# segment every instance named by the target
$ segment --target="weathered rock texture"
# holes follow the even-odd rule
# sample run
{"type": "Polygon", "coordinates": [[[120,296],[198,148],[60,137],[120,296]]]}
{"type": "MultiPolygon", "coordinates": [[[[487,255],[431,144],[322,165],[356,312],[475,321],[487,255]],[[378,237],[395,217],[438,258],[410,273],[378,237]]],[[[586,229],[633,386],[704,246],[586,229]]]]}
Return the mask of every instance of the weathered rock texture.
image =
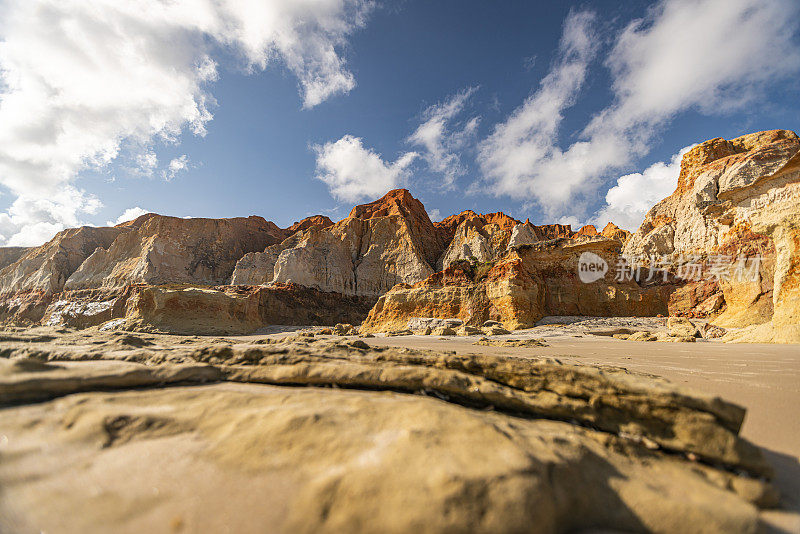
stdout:
{"type": "Polygon", "coordinates": [[[229,281],[237,261],[244,255],[280,241],[284,233],[276,226],[260,217],[226,219],[182,218],[159,216],[143,216],[144,220],[133,229],[117,237],[109,247],[102,247],[93,252],[65,282],[65,289],[121,288],[129,284],[191,283],[209,285],[223,284],[229,281]]]}
{"type": "MultiPolygon", "coordinates": [[[[729,141],[719,137],[702,143],[684,155],[677,189],[673,194],[656,205],[648,214],[644,222],[625,247],[625,254],[667,255],[700,254],[707,258],[716,255],[740,256],[748,261],[760,256],[761,260],[755,280],[720,280],[717,285],[725,301],[708,301],[711,316],[719,315],[715,321],[722,326],[739,327],[757,325],[744,334],[737,334],[738,340],[800,342],[798,278],[798,214],[800,210],[800,141],[795,133],[787,130],[773,130],[746,135],[729,141]]],[[[707,282],[692,285],[682,302],[692,302],[693,294],[704,294],[704,300],[715,296],[707,282]]]]}
{"type": "Polygon", "coordinates": [[[326,291],[333,291],[344,294],[377,297],[399,282],[415,283],[433,274],[433,268],[445,247],[445,243],[429,218],[422,204],[405,190],[394,190],[375,202],[355,207],[347,218],[331,226],[317,226],[298,233],[279,244],[267,248],[264,252],[248,254],[240,260],[233,275],[232,283],[253,285],[292,282],[326,291]]]}
{"type": "Polygon", "coordinates": [[[212,287],[229,282],[237,260],[246,254],[276,243],[295,233],[330,226],[330,220],[321,216],[309,217],[284,230],[260,217],[225,219],[185,219],[147,214],[113,228],[80,228],[61,232],[49,243],[27,251],[17,261],[0,271],[0,319],[16,323],[61,325],[82,328],[98,325],[110,320],[124,320],[125,327],[161,330],[175,328],[177,332],[205,333],[232,332],[245,333],[270,324],[316,324],[341,321],[360,322],[374,301],[333,295],[294,285],[281,285],[262,291],[252,288],[212,287]]]}
{"type": "Polygon", "coordinates": [[[618,369],[561,364],[557,361],[370,348],[363,342],[302,342],[255,345],[208,344],[190,339],[99,334],[91,340],[78,335],[60,338],[32,332],[28,334],[5,333],[0,369],[0,403],[17,403],[69,395],[52,401],[4,409],[5,460],[0,467],[0,526],[5,531],[56,530],[60,532],[202,530],[262,531],[266,523],[277,532],[425,531],[430,532],[547,532],[614,529],[635,532],[758,532],[758,506],[776,503],[771,485],[736,473],[770,477],[770,470],[756,447],[737,436],[745,410],[715,397],[694,393],[663,381],[618,369]],[[147,391],[108,392],[145,386],[147,391]]]}
{"type": "Polygon", "coordinates": [[[268,287],[226,286],[200,288],[196,287],[146,287],[134,292],[127,301],[123,321],[116,327],[128,330],[185,334],[247,334],[269,325],[330,325],[338,323],[359,323],[374,304],[374,300],[365,297],[349,296],[322,291],[293,284],[278,284],[268,287]]]}
{"type": "Polygon", "coordinates": [[[613,267],[616,261],[619,244],[616,240],[598,238],[590,241],[568,239],[554,240],[516,247],[497,263],[478,265],[463,261],[453,263],[446,269],[415,285],[398,285],[380,298],[363,324],[363,331],[389,331],[404,328],[411,317],[453,317],[463,320],[465,324],[476,326],[490,320],[500,321],[506,329],[531,328],[542,317],[550,315],[631,316],[652,316],[666,313],[671,284],[642,287],[632,280],[619,282],[612,267],[600,279],[590,283],[580,282],[578,261],[583,253],[594,253],[613,267]]]}
{"type": "Polygon", "coordinates": [[[0,270],[17,261],[31,249],[28,247],[0,247],[0,270]]]}
{"type": "Polygon", "coordinates": [[[30,249],[15,262],[0,270],[0,295],[9,295],[24,291],[50,294],[62,290],[66,281],[97,248],[108,248],[119,235],[126,233],[130,229],[113,227],[109,228],[82,227],[62,231],[46,244],[30,249]]]}

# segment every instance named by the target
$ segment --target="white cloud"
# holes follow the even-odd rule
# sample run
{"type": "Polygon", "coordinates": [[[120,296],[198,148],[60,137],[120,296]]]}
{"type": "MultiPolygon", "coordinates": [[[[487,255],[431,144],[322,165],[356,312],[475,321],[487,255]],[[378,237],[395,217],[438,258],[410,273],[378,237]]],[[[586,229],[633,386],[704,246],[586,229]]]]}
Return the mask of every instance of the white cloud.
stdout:
{"type": "Polygon", "coordinates": [[[172,180],[179,173],[188,169],[189,157],[185,154],[173,159],[172,159],[168,165],[168,168],[164,172],[164,178],[168,181],[172,180]]]}
{"type": "Polygon", "coordinates": [[[399,187],[407,178],[409,165],[419,156],[416,152],[408,152],[401,155],[392,163],[385,162],[380,155],[364,146],[361,138],[346,135],[337,141],[315,146],[317,172],[315,177],[326,183],[332,195],[340,201],[356,201],[363,198],[371,198],[383,195],[389,190],[399,187]]]}
{"type": "Polygon", "coordinates": [[[49,240],[59,231],[67,227],[79,226],[81,222],[80,217],[84,215],[94,215],[102,206],[100,200],[95,196],[68,185],[47,198],[23,195],[19,196],[5,213],[0,213],[0,233],[2,246],[37,246],[49,240]]]}
{"type": "Polygon", "coordinates": [[[427,212],[430,219],[434,222],[438,222],[442,220],[443,218],[439,209],[435,208],[433,209],[428,209],[427,212]]]}
{"type": "Polygon", "coordinates": [[[569,216],[563,216],[556,220],[556,224],[569,225],[573,231],[576,231],[584,226],[579,220],[576,216],[571,215],[569,216]]]}
{"type": "Polygon", "coordinates": [[[738,108],[754,99],[766,86],[791,77],[800,70],[800,50],[796,37],[800,5],[794,0],[663,0],[650,10],[646,18],[631,22],[618,37],[606,61],[613,78],[614,102],[592,118],[578,139],[564,151],[555,144],[563,111],[571,105],[582,83],[589,54],[593,38],[588,28],[591,17],[583,13],[572,13],[566,21],[559,60],[534,94],[481,145],[481,166],[495,193],[519,198],[534,197],[552,216],[571,209],[576,197],[593,193],[608,172],[628,166],[636,159],[648,153],[655,135],[677,114],[693,108],[709,114],[738,108]]]}
{"type": "Polygon", "coordinates": [[[658,202],[673,193],[677,185],[682,157],[687,152],[695,145],[691,145],[682,149],[667,162],[658,162],[653,164],[641,173],[634,173],[622,176],[617,180],[616,185],[609,189],[605,197],[606,205],[598,211],[592,223],[599,228],[604,227],[608,222],[612,222],[621,228],[634,231],[639,227],[648,211],[658,202]]]}
{"type": "Polygon", "coordinates": [[[133,167],[128,168],[127,170],[131,175],[135,176],[152,177],[158,166],[158,159],[156,154],[151,149],[135,155],[133,167]]]}
{"type": "Polygon", "coordinates": [[[572,105],[585,80],[589,63],[595,55],[597,39],[591,28],[595,17],[592,12],[571,12],[565,22],[557,60],[548,75],[541,81],[539,89],[533,94],[503,123],[496,126],[492,134],[479,145],[479,163],[484,174],[491,183],[495,193],[520,198],[533,196],[543,202],[547,200],[562,202],[568,200],[574,186],[574,169],[564,168],[562,152],[554,145],[563,110],[572,105]],[[560,176],[556,181],[552,178],[556,173],[560,176]]]}
{"type": "Polygon", "coordinates": [[[446,102],[431,106],[423,112],[424,122],[408,137],[407,141],[412,144],[423,148],[422,157],[432,171],[443,175],[445,188],[451,186],[458,177],[464,174],[465,170],[457,153],[473,140],[479,121],[479,117],[472,117],[462,124],[458,124],[453,129],[450,125],[454,118],[462,112],[468,100],[478,88],[470,87],[450,97],[446,102]]]}
{"type": "Polygon", "coordinates": [[[114,221],[106,221],[106,226],[115,226],[122,223],[135,220],[137,218],[150,213],[150,212],[137,206],[134,208],[129,208],[122,212],[122,214],[114,221]]]}
{"type": "MultiPolygon", "coordinates": [[[[304,107],[313,107],[332,95],[347,92],[356,84],[340,53],[349,35],[363,25],[373,3],[369,0],[137,0],[5,0],[0,7],[0,184],[17,197],[33,201],[58,195],[69,197],[76,174],[87,168],[107,165],[129,146],[145,147],[139,167],[145,174],[155,169],[149,148],[157,140],[175,140],[186,129],[202,136],[214,101],[207,88],[217,77],[217,65],[213,57],[218,51],[233,52],[242,58],[244,67],[254,71],[280,61],[298,78],[304,107]]],[[[74,219],[83,210],[77,203],[70,218],[74,219]]],[[[48,219],[41,223],[60,226],[48,219]]]]}

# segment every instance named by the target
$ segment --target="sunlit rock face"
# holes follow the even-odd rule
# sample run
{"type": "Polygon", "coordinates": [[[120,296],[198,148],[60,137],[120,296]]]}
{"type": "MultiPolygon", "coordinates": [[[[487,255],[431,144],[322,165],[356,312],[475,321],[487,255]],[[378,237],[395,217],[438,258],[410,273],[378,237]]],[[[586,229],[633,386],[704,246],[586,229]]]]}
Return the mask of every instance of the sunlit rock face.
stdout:
{"type": "Polygon", "coordinates": [[[480,325],[488,320],[498,321],[510,330],[531,327],[544,316],[557,315],[618,316],[653,316],[667,313],[668,296],[674,289],[674,285],[653,283],[645,287],[632,280],[618,280],[614,267],[619,256],[619,241],[600,237],[592,239],[556,239],[515,247],[500,260],[486,264],[459,261],[451,263],[448,268],[414,285],[399,284],[380,298],[362,326],[365,331],[389,331],[404,328],[413,317],[458,318],[468,325],[480,325]],[[591,281],[581,280],[580,263],[587,253],[608,270],[591,281]]]}
{"type": "Polygon", "coordinates": [[[730,140],[718,138],[701,143],[684,155],[678,185],[675,192],[652,208],[639,229],[626,244],[625,253],[631,255],[668,255],[691,254],[739,257],[749,261],[759,257],[760,263],[756,276],[743,280],[720,280],[719,285],[725,301],[715,321],[722,326],[753,327],[735,336],[737,340],[799,342],[798,314],[800,297],[798,293],[798,219],[800,212],[800,140],[795,132],[784,130],[771,130],[747,135],[730,140]]]}
{"type": "MultiPolygon", "coordinates": [[[[653,207],[636,233],[631,234],[610,223],[601,230],[589,224],[574,232],[569,225],[535,225],[499,213],[481,214],[467,210],[433,224],[421,202],[404,189],[395,189],[376,201],[354,207],[347,218],[335,223],[323,216],[311,216],[283,229],[260,217],[224,219],[185,219],[149,214],[111,228],[86,227],[64,230],[40,248],[0,250],[0,293],[0,320],[30,324],[73,324],[81,327],[128,313],[128,297],[141,294],[141,288],[176,284],[189,287],[282,285],[379,302],[367,322],[376,330],[402,324],[408,316],[457,317],[469,323],[494,319],[511,329],[533,324],[541,315],[645,315],[668,314],[710,318],[723,327],[749,328],[735,335],[738,340],[791,341],[798,338],[798,214],[800,210],[800,141],[794,132],[773,129],[728,140],[718,138],[701,143],[684,155],[676,192],[653,207]],[[679,256],[696,255],[706,269],[715,254],[758,264],[749,279],[726,278],[682,283],[673,276],[661,283],[612,279],[620,251],[627,256],[669,257],[674,265],[679,256]],[[587,282],[578,278],[578,259],[585,251],[603,259],[610,267],[601,279],[587,282]]],[[[238,296],[199,293],[196,302],[207,302],[211,310],[224,301],[239,310],[238,296]]],[[[244,317],[243,330],[269,317],[260,311],[233,314],[244,317]]],[[[189,294],[171,294],[170,302],[189,294]]],[[[326,305],[336,306],[336,299],[325,299],[326,305]]]]}
{"type": "Polygon", "coordinates": [[[320,225],[301,231],[279,244],[273,245],[262,252],[245,255],[236,266],[231,282],[235,284],[256,284],[292,282],[326,291],[333,291],[345,294],[377,297],[398,283],[416,283],[433,274],[435,266],[446,245],[441,233],[430,220],[422,204],[406,190],[392,190],[378,201],[354,207],[347,218],[327,227],[320,225]]]}

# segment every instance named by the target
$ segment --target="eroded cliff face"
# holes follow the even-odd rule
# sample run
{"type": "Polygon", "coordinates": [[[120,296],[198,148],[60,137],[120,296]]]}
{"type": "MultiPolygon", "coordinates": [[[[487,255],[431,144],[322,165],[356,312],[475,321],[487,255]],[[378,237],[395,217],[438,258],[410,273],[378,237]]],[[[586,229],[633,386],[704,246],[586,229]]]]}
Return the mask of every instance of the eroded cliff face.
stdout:
{"type": "Polygon", "coordinates": [[[617,281],[614,269],[620,244],[615,240],[599,237],[592,239],[557,239],[515,247],[494,264],[476,264],[465,261],[453,262],[444,270],[413,286],[405,284],[398,285],[379,299],[362,326],[363,331],[387,331],[404,329],[412,317],[460,318],[467,325],[479,325],[488,320],[498,321],[511,330],[531,327],[542,317],[550,315],[625,316],[653,316],[667,313],[667,301],[674,286],[666,284],[641,287],[634,280],[617,281]],[[588,282],[581,281],[579,261],[584,253],[592,254],[606,263],[608,269],[599,279],[588,282]]]}
{"type": "Polygon", "coordinates": [[[66,281],[97,248],[108,248],[117,237],[129,231],[129,228],[106,228],[82,227],[59,232],[54,238],[44,245],[30,249],[15,262],[0,270],[0,295],[10,295],[21,292],[40,292],[46,294],[51,294],[62,290],[66,281]]]}
{"type": "Polygon", "coordinates": [[[275,322],[283,324],[314,324],[347,320],[359,322],[374,301],[360,301],[357,305],[330,295],[315,295],[326,309],[311,305],[314,300],[298,286],[284,286],[261,292],[227,292],[212,288],[229,281],[237,261],[245,254],[279,242],[293,233],[324,228],[330,220],[320,216],[307,218],[284,230],[260,217],[224,219],[186,219],[149,214],[112,228],[84,228],[65,230],[45,245],[32,249],[0,272],[0,319],[19,324],[46,324],[84,328],[123,318],[130,327],[174,328],[193,333],[212,333],[220,331],[248,332],[275,322]],[[197,317],[195,323],[189,322],[189,314],[197,317]]]}
{"type": "Polygon", "coordinates": [[[283,229],[259,217],[227,219],[181,219],[150,214],[112,228],[80,228],[63,231],[47,244],[24,252],[8,250],[0,256],[14,262],[0,270],[0,319],[25,324],[91,324],[111,314],[118,319],[121,302],[130,307],[131,288],[179,284],[195,288],[193,292],[169,293],[169,300],[153,300],[157,314],[203,304],[207,311],[241,319],[245,331],[258,321],[288,320],[246,310],[257,300],[256,309],[267,301],[250,296],[244,302],[235,291],[205,291],[209,286],[241,286],[302,287],[337,296],[321,300],[336,309],[336,298],[357,297],[366,302],[381,299],[368,320],[373,329],[396,328],[415,316],[458,317],[470,324],[490,319],[501,321],[508,329],[531,325],[542,315],[647,315],[666,314],[710,317],[723,327],[761,326],[748,332],[749,340],[798,341],[798,214],[800,210],[800,141],[792,131],[776,130],[748,135],[728,141],[717,138],[698,145],[684,156],[677,191],[652,209],[639,230],[632,235],[610,223],[601,231],[590,225],[575,231],[568,225],[531,225],[501,213],[479,214],[468,210],[433,224],[423,205],[406,190],[393,190],[377,201],[354,207],[347,218],[335,223],[323,216],[312,216],[283,229]],[[713,253],[760,261],[753,280],[717,280],[643,287],[635,282],[612,280],[619,249],[628,255],[697,255],[706,268],[713,253]],[[606,261],[610,268],[603,278],[586,284],[578,279],[577,258],[587,251],[606,261]],[[181,302],[180,307],[157,303],[181,302]]]}
{"type": "Polygon", "coordinates": [[[260,217],[226,219],[182,218],[159,216],[144,216],[144,220],[133,229],[118,236],[110,246],[97,248],[67,280],[64,286],[67,290],[98,288],[121,288],[129,284],[189,283],[211,285],[228,283],[236,263],[244,254],[258,250],[277,242],[283,237],[283,230],[260,217]]]}
{"type": "Polygon", "coordinates": [[[236,266],[231,282],[237,284],[295,283],[325,291],[334,291],[342,294],[377,297],[398,283],[416,283],[433,274],[435,264],[445,247],[441,234],[434,226],[421,203],[404,190],[393,190],[377,201],[355,207],[347,218],[330,226],[318,226],[299,232],[281,243],[269,247],[262,252],[249,254],[243,257],[236,266]]]}
{"type": "MultiPolygon", "coordinates": [[[[724,301],[710,314],[720,326],[753,328],[734,337],[738,340],[800,342],[800,332],[797,328],[800,307],[797,286],[798,268],[797,231],[800,208],[800,138],[789,130],[772,130],[746,135],[729,141],[719,137],[702,143],[684,155],[676,192],[653,207],[639,229],[626,244],[625,253],[631,255],[665,255],[696,254],[705,260],[711,256],[727,256],[734,260],[739,257],[750,263],[757,258],[760,264],[754,280],[715,280],[724,301]]],[[[707,293],[708,284],[694,284],[701,293],[707,293]]]]}

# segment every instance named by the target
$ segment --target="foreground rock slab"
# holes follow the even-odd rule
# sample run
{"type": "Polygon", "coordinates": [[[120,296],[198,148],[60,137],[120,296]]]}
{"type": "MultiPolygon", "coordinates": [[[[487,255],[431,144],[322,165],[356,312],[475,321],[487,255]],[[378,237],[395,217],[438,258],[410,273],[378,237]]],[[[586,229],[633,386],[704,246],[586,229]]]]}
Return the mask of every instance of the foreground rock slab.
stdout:
{"type": "Polygon", "coordinates": [[[280,532],[406,531],[551,532],[589,528],[661,532],[758,532],[758,506],[775,503],[770,486],[759,479],[770,474],[758,450],[737,436],[745,410],[720,399],[683,390],[667,382],[616,368],[568,365],[552,359],[531,359],[370,347],[362,340],[326,341],[303,335],[256,345],[188,337],[92,332],[59,332],[44,330],[0,333],[0,399],[4,436],[0,469],[2,531],[40,530],[66,532],[205,530],[262,531],[266,520],[280,532]],[[54,399],[27,406],[20,404],[36,399],[54,399]]]}

